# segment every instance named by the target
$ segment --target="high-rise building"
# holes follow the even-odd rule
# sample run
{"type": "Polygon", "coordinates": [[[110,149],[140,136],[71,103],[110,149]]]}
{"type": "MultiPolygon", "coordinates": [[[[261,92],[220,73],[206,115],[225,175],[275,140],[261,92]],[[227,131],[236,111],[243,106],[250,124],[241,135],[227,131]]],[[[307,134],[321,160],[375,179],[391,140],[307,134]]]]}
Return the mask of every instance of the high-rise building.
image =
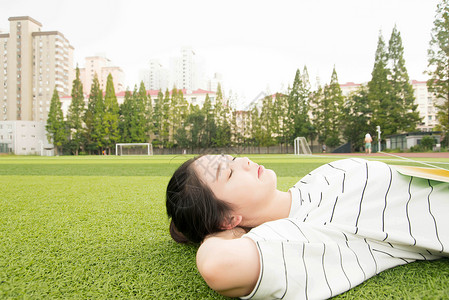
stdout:
{"type": "Polygon", "coordinates": [[[57,31],[41,31],[42,24],[28,16],[10,17],[10,33],[0,33],[0,121],[12,121],[16,120],[25,121],[39,121],[46,122],[48,115],[53,90],[56,88],[60,96],[69,95],[71,91],[71,84],[73,80],[73,48],[63,34],[57,31]]]}
{"type": "Polygon", "coordinates": [[[421,118],[421,122],[418,124],[417,128],[418,130],[427,132],[429,131],[433,131],[435,127],[439,124],[437,117],[438,110],[437,106],[442,105],[443,101],[442,99],[438,99],[433,93],[428,91],[427,86],[427,81],[422,81],[412,80],[412,84],[414,91],[415,100],[415,104],[418,105],[417,110],[421,118]]]}
{"type": "Polygon", "coordinates": [[[169,86],[169,74],[168,69],[163,67],[159,60],[155,59],[151,59],[149,62],[149,69],[145,69],[140,71],[140,81],[144,82],[146,88],[150,90],[160,90],[165,91],[169,86]]]}
{"type": "Polygon", "coordinates": [[[185,47],[181,49],[181,56],[179,57],[172,58],[171,63],[171,79],[174,86],[179,89],[194,90],[198,89],[200,81],[198,77],[199,77],[199,70],[194,51],[189,47],[185,47]]]}
{"type": "Polygon", "coordinates": [[[125,76],[123,71],[119,66],[114,66],[110,60],[103,55],[96,55],[98,56],[85,57],[85,67],[80,69],[80,79],[83,85],[83,91],[85,94],[89,94],[95,73],[97,76],[100,84],[100,88],[105,91],[107,80],[108,75],[111,74],[113,78],[114,87],[116,92],[120,92],[125,90],[124,84],[124,80],[125,76]]]}

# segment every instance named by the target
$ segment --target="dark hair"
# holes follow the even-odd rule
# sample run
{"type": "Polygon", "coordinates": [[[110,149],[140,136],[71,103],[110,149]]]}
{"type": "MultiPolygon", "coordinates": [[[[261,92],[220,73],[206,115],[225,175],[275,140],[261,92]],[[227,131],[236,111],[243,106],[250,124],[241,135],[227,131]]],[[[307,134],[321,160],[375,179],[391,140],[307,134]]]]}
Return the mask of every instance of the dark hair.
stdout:
{"type": "Polygon", "coordinates": [[[231,210],[229,205],[215,197],[213,193],[205,183],[201,181],[193,167],[193,163],[200,157],[196,157],[187,161],[180,166],[174,173],[168,184],[166,194],[166,206],[168,218],[171,218],[170,229],[170,233],[175,242],[184,243],[190,242],[199,243],[209,234],[215,233],[223,230],[223,221],[228,217],[231,210]]]}

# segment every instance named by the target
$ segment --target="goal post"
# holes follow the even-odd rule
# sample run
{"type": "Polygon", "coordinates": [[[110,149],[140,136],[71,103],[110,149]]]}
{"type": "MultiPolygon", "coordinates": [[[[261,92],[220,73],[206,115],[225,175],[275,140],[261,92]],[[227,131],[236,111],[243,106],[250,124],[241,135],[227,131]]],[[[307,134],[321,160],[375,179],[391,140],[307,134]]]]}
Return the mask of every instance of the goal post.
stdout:
{"type": "Polygon", "coordinates": [[[125,155],[153,155],[153,148],[151,143],[117,143],[116,146],[116,150],[115,154],[120,156],[125,155]]]}
{"type": "Polygon", "coordinates": [[[311,155],[312,153],[310,148],[305,137],[296,137],[294,141],[294,154],[297,155],[305,154],[307,155],[311,155]]]}

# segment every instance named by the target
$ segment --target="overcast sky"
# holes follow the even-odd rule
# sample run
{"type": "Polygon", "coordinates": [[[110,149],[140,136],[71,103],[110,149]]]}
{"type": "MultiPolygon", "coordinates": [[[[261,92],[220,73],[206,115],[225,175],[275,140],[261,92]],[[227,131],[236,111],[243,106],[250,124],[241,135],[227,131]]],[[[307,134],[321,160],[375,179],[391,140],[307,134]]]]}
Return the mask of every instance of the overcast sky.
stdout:
{"type": "Polygon", "coordinates": [[[328,83],[335,64],[340,83],[351,82],[362,83],[370,80],[379,33],[380,29],[387,44],[395,23],[401,34],[405,53],[406,66],[411,79],[427,80],[423,73],[427,65],[427,50],[438,0],[326,0],[264,1],[161,0],[156,1],[120,0],[0,0],[0,30],[9,31],[8,18],[12,16],[29,16],[43,24],[43,31],[60,31],[75,48],[75,61],[83,68],[85,56],[104,54],[125,72],[127,85],[132,89],[138,82],[139,69],[147,68],[149,59],[157,58],[167,65],[169,57],[179,55],[182,46],[191,46],[204,66],[205,74],[210,77],[217,71],[224,76],[224,90],[228,95],[230,90],[243,101],[250,101],[261,91],[275,92],[285,90],[292,82],[297,68],[302,69],[306,65],[313,85],[318,75],[322,84],[328,83]]]}

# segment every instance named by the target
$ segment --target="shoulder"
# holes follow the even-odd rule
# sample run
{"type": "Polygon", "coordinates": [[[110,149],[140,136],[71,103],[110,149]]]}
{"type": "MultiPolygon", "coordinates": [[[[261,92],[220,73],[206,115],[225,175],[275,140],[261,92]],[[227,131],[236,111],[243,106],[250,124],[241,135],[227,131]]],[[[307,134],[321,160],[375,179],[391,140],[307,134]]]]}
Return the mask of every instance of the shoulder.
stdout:
{"type": "Polygon", "coordinates": [[[250,293],[256,284],[259,276],[260,265],[258,249],[254,241],[246,237],[233,239],[229,239],[218,236],[213,236],[205,240],[198,250],[196,259],[198,270],[208,285],[213,289],[221,294],[234,297],[239,296],[244,296],[250,293]]]}

